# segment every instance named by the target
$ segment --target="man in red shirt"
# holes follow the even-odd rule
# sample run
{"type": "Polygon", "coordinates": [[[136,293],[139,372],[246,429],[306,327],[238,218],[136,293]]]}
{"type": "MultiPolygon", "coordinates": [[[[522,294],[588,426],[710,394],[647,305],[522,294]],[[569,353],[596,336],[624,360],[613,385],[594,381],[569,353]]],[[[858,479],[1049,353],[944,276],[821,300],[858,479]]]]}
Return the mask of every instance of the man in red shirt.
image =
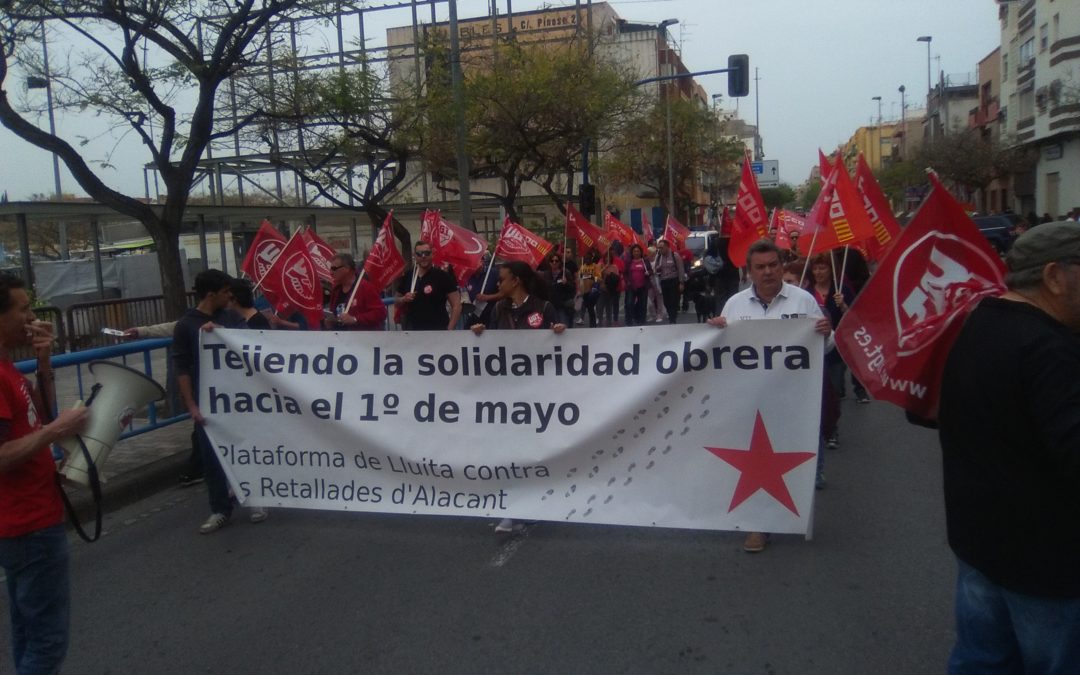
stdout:
{"type": "Polygon", "coordinates": [[[350,254],[339,253],[332,258],[330,267],[333,278],[333,285],[330,292],[329,307],[324,323],[327,330],[382,330],[387,316],[387,310],[380,296],[380,290],[368,279],[358,279],[355,260],[350,254]],[[353,290],[358,282],[360,284],[353,298],[353,290]],[[346,307],[351,297],[353,302],[346,307]]]}
{"type": "Polygon", "coordinates": [[[0,273],[0,564],[6,575],[9,598],[13,656],[17,673],[58,673],[67,650],[70,608],[67,540],[63,522],[63,506],[55,479],[56,468],[49,445],[84,429],[88,413],[85,408],[62,411],[52,423],[42,425],[42,415],[48,413],[42,404],[41,389],[51,398],[53,393],[51,364],[52,324],[36,321],[23,282],[16,277],[0,273]],[[9,353],[12,348],[33,344],[37,356],[39,390],[35,390],[16,368],[9,353]]]}

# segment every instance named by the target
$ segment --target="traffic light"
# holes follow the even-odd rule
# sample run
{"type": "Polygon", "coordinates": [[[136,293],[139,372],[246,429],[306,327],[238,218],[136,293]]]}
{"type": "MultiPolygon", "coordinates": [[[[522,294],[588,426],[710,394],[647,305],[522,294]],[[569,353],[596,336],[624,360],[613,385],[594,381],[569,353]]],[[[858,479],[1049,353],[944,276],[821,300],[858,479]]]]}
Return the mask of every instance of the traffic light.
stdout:
{"type": "Polygon", "coordinates": [[[581,214],[588,218],[595,214],[595,204],[596,198],[594,185],[586,183],[579,186],[579,210],[581,214]]]}
{"type": "Polygon", "coordinates": [[[748,95],[749,91],[749,57],[745,54],[736,54],[728,56],[728,97],[743,97],[748,95]]]}

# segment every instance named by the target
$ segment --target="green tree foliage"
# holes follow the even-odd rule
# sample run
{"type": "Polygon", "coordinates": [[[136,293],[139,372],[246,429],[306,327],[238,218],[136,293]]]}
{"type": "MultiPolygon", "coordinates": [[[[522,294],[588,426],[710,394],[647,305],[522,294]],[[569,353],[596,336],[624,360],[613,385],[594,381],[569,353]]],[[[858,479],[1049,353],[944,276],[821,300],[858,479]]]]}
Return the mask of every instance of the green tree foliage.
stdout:
{"type": "MultiPolygon", "coordinates": [[[[580,167],[586,140],[601,151],[640,104],[632,77],[590,50],[587,38],[559,43],[522,43],[511,41],[465,43],[462,55],[466,128],[465,148],[470,160],[470,178],[498,179],[499,192],[474,192],[497,199],[512,218],[517,216],[515,204],[524,184],[530,181],[542,187],[561,210],[566,196],[564,178],[580,167]]],[[[414,128],[414,143],[442,187],[457,179],[456,140],[448,51],[443,36],[436,34],[424,49],[427,68],[422,107],[422,123],[414,128]]]]}
{"type": "Polygon", "coordinates": [[[809,211],[820,194],[822,187],[820,181],[816,180],[808,181],[799,198],[799,206],[804,210],[809,211]]]}
{"type": "MultiPolygon", "coordinates": [[[[311,70],[298,69],[290,78],[258,78],[248,83],[250,89],[246,104],[254,120],[245,133],[255,147],[269,147],[269,159],[273,164],[293,171],[322,196],[339,207],[366,212],[375,228],[381,225],[387,214],[384,204],[404,178],[414,139],[412,131],[417,121],[417,107],[390,96],[385,77],[368,63],[346,67],[311,70]]],[[[407,229],[395,220],[395,231],[405,250],[411,250],[411,238],[407,229]]]]}
{"type": "MultiPolygon", "coordinates": [[[[723,124],[712,111],[693,102],[679,99],[670,101],[672,163],[675,191],[675,206],[677,213],[692,201],[692,190],[701,175],[711,175],[717,185],[728,186],[738,183],[738,161],[743,157],[743,145],[738,141],[724,136],[723,124]]],[[[659,102],[624,126],[601,163],[602,179],[610,189],[642,187],[659,195],[662,203],[668,203],[668,142],[665,103],[659,102]]]]}
{"type": "Polygon", "coordinates": [[[769,188],[761,189],[761,194],[766,207],[768,209],[789,207],[794,205],[796,201],[796,196],[795,191],[789,184],[783,183],[776,188],[769,188]]]}
{"type": "Polygon", "coordinates": [[[969,129],[950,133],[934,140],[932,144],[926,144],[921,148],[919,160],[922,165],[934,169],[943,180],[970,193],[985,190],[993,180],[1029,170],[1033,167],[1038,157],[1034,150],[1021,146],[1014,146],[983,137],[977,130],[969,129]]]}
{"type": "Polygon", "coordinates": [[[219,87],[240,69],[256,60],[282,36],[270,29],[275,21],[301,9],[310,12],[317,3],[294,0],[230,1],[131,0],[102,2],[97,0],[5,0],[0,7],[0,122],[23,140],[59,156],[82,189],[95,200],[142,222],[153,239],[159,257],[161,278],[167,309],[176,316],[186,308],[179,250],[179,234],[189,194],[197,175],[198,164],[212,139],[224,137],[250,120],[240,119],[216,124],[215,107],[219,87]],[[63,110],[92,112],[113,122],[115,128],[141,139],[149,161],[160,175],[165,187],[165,201],[155,207],[111,187],[102,179],[109,161],[85,157],[78,146],[39,127],[32,112],[9,98],[15,76],[45,75],[40,61],[42,29],[66,47],[66,59],[50,64],[55,105],[63,110]]]}

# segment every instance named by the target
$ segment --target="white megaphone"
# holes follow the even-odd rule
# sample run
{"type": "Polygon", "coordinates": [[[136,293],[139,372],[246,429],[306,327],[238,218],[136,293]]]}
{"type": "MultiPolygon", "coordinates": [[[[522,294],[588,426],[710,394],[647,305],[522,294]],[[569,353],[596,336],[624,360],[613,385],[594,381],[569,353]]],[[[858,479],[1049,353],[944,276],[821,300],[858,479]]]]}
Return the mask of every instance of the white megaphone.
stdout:
{"type": "Polygon", "coordinates": [[[82,444],[86,447],[91,460],[100,474],[101,469],[123,430],[129,425],[136,412],[150,403],[164,398],[166,392],[158,383],[141,373],[125,366],[106,361],[94,361],[89,364],[89,369],[97,381],[90,399],[85,403],[90,409],[89,418],[85,431],[78,435],[63,439],[57,443],[67,451],[68,458],[61,472],[69,480],[86,486],[90,485],[89,465],[82,450],[82,444]]]}

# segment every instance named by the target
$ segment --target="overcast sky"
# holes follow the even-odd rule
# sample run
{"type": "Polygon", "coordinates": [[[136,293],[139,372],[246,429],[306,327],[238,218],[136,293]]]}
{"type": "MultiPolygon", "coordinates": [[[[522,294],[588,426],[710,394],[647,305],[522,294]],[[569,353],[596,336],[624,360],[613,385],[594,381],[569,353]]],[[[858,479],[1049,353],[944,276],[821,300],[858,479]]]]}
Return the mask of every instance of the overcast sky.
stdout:
{"type": "MultiPolygon", "coordinates": [[[[630,0],[609,3],[623,19],[652,24],[671,18],[680,20],[669,31],[681,43],[683,60],[693,72],[724,67],[730,53],[747,53],[759,75],[760,121],[766,158],[779,160],[782,180],[795,185],[806,179],[819,147],[829,151],[848,139],[857,127],[875,122],[879,108],[872,97],[881,96],[884,119],[900,119],[900,84],[906,85],[909,110],[924,107],[927,87],[927,44],[915,41],[919,35],[931,35],[931,67],[935,82],[939,68],[949,75],[975,74],[978,61],[999,45],[1000,33],[995,0],[656,0],[630,0]]],[[[58,120],[58,131],[77,146],[77,134],[97,138],[87,147],[89,156],[100,159],[112,150],[115,167],[105,172],[106,183],[137,196],[143,193],[142,165],[146,160],[137,142],[108,135],[99,137],[92,120],[66,116],[58,120]]],[[[25,143],[0,126],[0,191],[7,191],[11,200],[53,191],[51,156],[25,143]]],[[[371,42],[385,43],[384,27],[409,23],[409,14],[396,11],[376,13],[366,25],[371,42]]],[[[459,0],[459,18],[483,16],[490,0],[459,0]]],[[[534,0],[513,0],[514,12],[550,7],[573,6],[574,2],[538,2],[534,0]]],[[[709,93],[726,93],[726,76],[714,75],[698,79],[709,93]]],[[[738,103],[741,117],[754,122],[755,82],[751,82],[751,95],[738,103]]],[[[83,193],[62,169],[63,191],[83,193]]],[[[63,58],[63,45],[51,46],[51,60],[63,58]]],[[[4,84],[9,92],[22,89],[22,83],[10,81],[4,84]]],[[[505,12],[505,0],[499,0],[500,9],[505,12]]],[[[438,16],[446,16],[443,4],[438,16]]]]}

